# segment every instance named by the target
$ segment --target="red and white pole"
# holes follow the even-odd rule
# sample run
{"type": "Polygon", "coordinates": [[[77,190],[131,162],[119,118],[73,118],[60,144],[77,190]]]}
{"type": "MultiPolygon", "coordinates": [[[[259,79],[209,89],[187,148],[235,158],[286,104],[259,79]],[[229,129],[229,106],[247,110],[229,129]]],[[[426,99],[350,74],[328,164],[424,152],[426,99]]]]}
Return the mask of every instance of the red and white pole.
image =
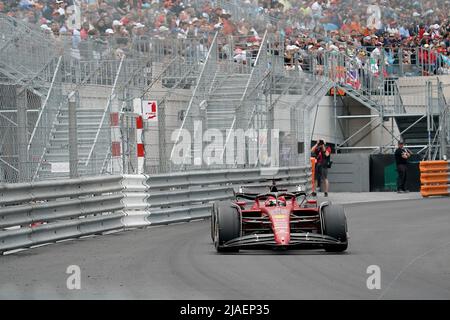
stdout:
{"type": "Polygon", "coordinates": [[[144,166],[145,152],[143,140],[143,117],[141,116],[137,116],[136,119],[136,136],[137,150],[137,154],[138,164],[137,173],[140,174],[144,173],[144,166]]]}

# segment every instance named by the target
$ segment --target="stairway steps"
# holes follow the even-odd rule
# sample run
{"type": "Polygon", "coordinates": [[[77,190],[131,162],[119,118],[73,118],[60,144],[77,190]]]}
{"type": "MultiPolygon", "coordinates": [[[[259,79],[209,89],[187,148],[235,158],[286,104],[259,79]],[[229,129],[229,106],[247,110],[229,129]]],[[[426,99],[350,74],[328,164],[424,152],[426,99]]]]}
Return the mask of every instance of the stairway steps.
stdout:
{"type": "MultiPolygon", "coordinates": [[[[93,143],[95,138],[95,136],[91,136],[93,137],[78,137],[77,139],[78,143],[84,143],[82,144],[89,143],[93,143]]],[[[58,138],[53,138],[51,142],[55,144],[62,143],[68,143],[68,137],[60,137],[58,138]]],[[[100,136],[99,135],[98,141],[110,141],[106,138],[104,138],[104,139],[100,136]]]]}

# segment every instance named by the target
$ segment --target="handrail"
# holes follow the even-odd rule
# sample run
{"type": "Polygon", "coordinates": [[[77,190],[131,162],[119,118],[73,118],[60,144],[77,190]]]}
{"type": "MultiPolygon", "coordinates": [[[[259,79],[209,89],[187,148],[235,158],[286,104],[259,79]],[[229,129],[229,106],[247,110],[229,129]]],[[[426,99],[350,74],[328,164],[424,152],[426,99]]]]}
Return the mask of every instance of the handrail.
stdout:
{"type": "Polygon", "coordinates": [[[177,56],[175,58],[171,59],[163,69],[154,79],[143,91],[141,95],[141,97],[148,93],[155,83],[159,81],[163,76],[165,73],[172,65],[174,63],[181,57],[177,56]]]}
{"type": "MultiPolygon", "coordinates": [[[[76,84],[75,88],[73,88],[64,101],[59,103],[58,110],[56,111],[56,115],[58,115],[59,114],[62,107],[65,102],[70,100],[81,86],[85,84],[99,69],[100,71],[100,66],[98,66],[95,70],[88,75],[84,80],[76,84]]],[[[36,169],[32,179],[33,182],[36,178],[40,169],[47,147],[45,147],[42,153],[36,169]]],[[[56,116],[52,124],[52,129],[54,128],[57,118],[56,116]]]]}
{"type": "Polygon", "coordinates": [[[241,98],[241,100],[242,102],[245,98],[247,94],[248,89],[253,78],[255,70],[258,65],[260,57],[262,50],[267,50],[266,46],[265,48],[267,37],[267,30],[266,30],[263,37],[257,56],[255,60],[254,65],[250,74],[250,76],[247,82],[246,87],[243,94],[241,98]]]}
{"type": "MultiPolygon", "coordinates": [[[[266,46],[267,40],[267,30],[266,30],[262,39],[260,47],[251,72],[244,91],[242,96],[239,102],[238,106],[236,106],[236,111],[242,107],[244,103],[247,96],[254,93],[259,87],[262,82],[266,79],[270,72],[268,72],[262,77],[248,95],[248,91],[251,83],[253,82],[256,68],[258,68],[259,64],[260,57],[263,50],[267,50],[266,46]]],[[[223,158],[225,151],[233,130],[236,124],[237,117],[235,115],[231,124],[222,152],[221,157],[223,158]]],[[[249,120],[248,127],[250,122],[252,120],[249,120]]],[[[254,108],[252,112],[253,113],[255,108],[254,108]]]]}
{"type": "Polygon", "coordinates": [[[34,37],[35,36],[41,40],[45,41],[47,45],[51,45],[55,44],[51,41],[51,39],[46,37],[40,30],[37,30],[33,28],[28,24],[23,22],[19,19],[14,18],[6,15],[2,13],[0,13],[0,18],[10,23],[14,24],[14,28],[15,27],[19,26],[24,29],[25,32],[32,33],[34,37]]]}
{"type": "Polygon", "coordinates": [[[232,131],[234,127],[236,120],[236,116],[234,116],[232,123],[230,127],[230,129],[225,142],[224,147],[221,154],[221,158],[222,160],[226,149],[227,144],[231,136],[232,131]]]}
{"type": "Polygon", "coordinates": [[[46,108],[48,101],[53,89],[57,74],[59,70],[62,58],[62,56],[59,56],[58,60],[57,65],[53,74],[52,80],[48,93],[46,97],[43,105],[40,111],[30,138],[29,143],[27,149],[29,151],[31,147],[37,129],[39,125],[42,118],[43,113],[46,108]]]}
{"type": "Polygon", "coordinates": [[[178,131],[176,139],[174,142],[174,146],[172,149],[170,156],[170,160],[172,160],[173,154],[175,149],[175,145],[177,144],[179,140],[187,118],[188,118],[189,113],[192,106],[196,97],[199,86],[200,87],[201,83],[206,67],[208,63],[211,58],[212,51],[214,47],[214,44],[217,40],[218,32],[216,32],[214,36],[213,40],[208,51],[208,54],[202,67],[197,83],[195,87],[189,103],[184,117],[181,125],[178,131]]]}
{"type": "MultiPolygon", "coordinates": [[[[44,158],[47,147],[48,146],[44,147],[44,148],[42,153],[35,171],[31,181],[34,182],[38,174],[44,158]]],[[[59,114],[63,104],[63,102],[60,102],[56,115],[58,115],[59,114]]],[[[57,118],[57,116],[55,116],[54,121],[53,120],[51,131],[52,131],[55,126],[57,118]]]]}
{"type": "Polygon", "coordinates": [[[85,164],[86,168],[89,164],[90,160],[92,156],[92,154],[97,143],[100,132],[106,117],[106,114],[110,106],[112,100],[115,95],[115,92],[119,76],[121,72],[122,66],[125,56],[122,56],[119,65],[116,75],[111,93],[108,98],[108,100],[103,112],[102,118],[99,124],[94,141],[91,147],[87,158],[85,164]]]}

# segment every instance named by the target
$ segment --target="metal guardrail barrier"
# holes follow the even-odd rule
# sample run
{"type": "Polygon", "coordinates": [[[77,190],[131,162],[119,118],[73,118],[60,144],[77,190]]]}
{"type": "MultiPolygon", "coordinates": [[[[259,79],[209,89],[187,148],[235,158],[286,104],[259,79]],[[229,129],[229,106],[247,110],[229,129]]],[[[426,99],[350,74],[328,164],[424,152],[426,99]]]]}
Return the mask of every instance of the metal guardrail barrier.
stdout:
{"type": "Polygon", "coordinates": [[[266,179],[271,178],[282,179],[276,184],[282,187],[290,187],[298,185],[305,185],[311,190],[311,169],[307,167],[291,167],[289,168],[278,168],[276,172],[268,172],[258,169],[243,169],[200,171],[153,175],[139,175],[105,176],[30,183],[4,184],[0,186],[0,253],[16,249],[33,247],[38,245],[95,234],[101,234],[107,231],[191,221],[209,217],[213,201],[231,199],[239,186],[247,186],[262,187],[267,185],[266,179]]]}
{"type": "Polygon", "coordinates": [[[241,186],[263,186],[267,185],[266,179],[274,177],[282,180],[277,184],[281,186],[295,186],[301,184],[310,186],[310,168],[306,167],[293,167],[289,168],[280,168],[275,172],[270,175],[262,169],[240,169],[205,171],[192,171],[190,172],[148,176],[147,182],[149,195],[147,199],[148,207],[148,214],[146,219],[150,225],[188,221],[208,217],[210,214],[212,202],[216,200],[227,200],[233,197],[233,190],[241,186]]]}
{"type": "Polygon", "coordinates": [[[104,176],[75,179],[29,183],[6,184],[0,185],[0,253],[9,250],[36,246],[42,244],[89,235],[102,233],[108,231],[123,228],[122,218],[124,205],[121,201],[123,197],[121,184],[122,176],[104,176]]]}

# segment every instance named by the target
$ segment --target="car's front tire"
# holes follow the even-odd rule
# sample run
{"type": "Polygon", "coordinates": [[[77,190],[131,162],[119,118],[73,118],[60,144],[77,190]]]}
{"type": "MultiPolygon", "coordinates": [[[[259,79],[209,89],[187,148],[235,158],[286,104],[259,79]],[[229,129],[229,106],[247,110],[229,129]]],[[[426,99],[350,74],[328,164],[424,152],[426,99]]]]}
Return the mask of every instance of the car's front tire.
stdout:
{"type": "Polygon", "coordinates": [[[322,213],[324,233],[326,235],[335,238],[341,242],[337,244],[328,244],[323,247],[328,252],[341,252],[345,251],[348,247],[347,228],[347,223],[344,208],[340,205],[329,205],[322,208],[322,213]]]}
{"type": "Polygon", "coordinates": [[[217,252],[238,252],[240,248],[232,247],[224,247],[224,243],[231,240],[239,237],[241,230],[241,219],[240,210],[229,202],[217,202],[214,204],[215,210],[213,210],[214,215],[214,226],[213,230],[214,234],[213,236],[214,242],[217,252]]]}
{"type": "Polygon", "coordinates": [[[216,202],[214,203],[213,204],[211,214],[210,223],[211,235],[211,239],[214,244],[215,225],[215,219],[217,208],[217,202],[216,202]]]}

